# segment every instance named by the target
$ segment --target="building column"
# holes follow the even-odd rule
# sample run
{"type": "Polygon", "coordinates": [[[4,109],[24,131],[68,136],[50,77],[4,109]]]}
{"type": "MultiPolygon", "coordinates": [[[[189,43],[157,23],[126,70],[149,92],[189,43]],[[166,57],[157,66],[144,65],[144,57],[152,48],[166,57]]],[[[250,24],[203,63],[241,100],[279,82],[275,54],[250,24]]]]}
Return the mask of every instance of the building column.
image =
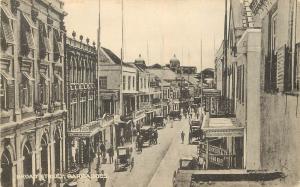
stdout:
{"type": "Polygon", "coordinates": [[[205,169],[208,169],[209,165],[209,142],[207,138],[206,140],[206,157],[205,161],[206,159],[205,164],[205,169]]]}
{"type": "MultiPolygon", "coordinates": [[[[36,175],[36,169],[39,169],[40,167],[40,165],[38,164],[38,160],[40,164],[40,160],[39,158],[41,157],[37,156],[40,154],[40,150],[39,149],[37,150],[36,148],[35,152],[33,149],[32,154],[32,175],[36,175]]],[[[33,177],[33,184],[35,184],[35,177],[33,177]]],[[[23,170],[21,172],[23,175],[23,170]]],[[[23,167],[22,169],[24,169],[23,167]]],[[[23,181],[24,183],[24,180],[23,181]]]]}
{"type": "Polygon", "coordinates": [[[134,110],[137,111],[138,110],[137,101],[138,99],[136,94],[134,97],[135,103],[134,110]]]}
{"type": "Polygon", "coordinates": [[[50,163],[49,167],[50,166],[49,168],[48,166],[48,170],[49,172],[47,173],[51,174],[51,177],[49,181],[48,179],[48,183],[51,183],[51,186],[55,186],[54,177],[52,176],[55,176],[55,156],[54,141],[53,143],[54,139],[52,136],[52,140],[50,144],[51,145],[48,145],[50,152],[48,152],[48,156],[51,156],[49,157],[48,158],[48,163],[50,163]]]}

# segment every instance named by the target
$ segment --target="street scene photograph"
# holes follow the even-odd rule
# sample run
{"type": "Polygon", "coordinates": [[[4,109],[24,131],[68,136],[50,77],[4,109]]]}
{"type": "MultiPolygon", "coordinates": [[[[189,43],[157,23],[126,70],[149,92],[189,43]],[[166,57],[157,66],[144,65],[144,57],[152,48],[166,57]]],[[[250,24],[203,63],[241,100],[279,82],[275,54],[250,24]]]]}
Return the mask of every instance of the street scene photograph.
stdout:
{"type": "Polygon", "coordinates": [[[300,0],[1,0],[0,57],[0,187],[234,187],[300,187],[300,109],[299,105],[300,83],[300,0]]]}

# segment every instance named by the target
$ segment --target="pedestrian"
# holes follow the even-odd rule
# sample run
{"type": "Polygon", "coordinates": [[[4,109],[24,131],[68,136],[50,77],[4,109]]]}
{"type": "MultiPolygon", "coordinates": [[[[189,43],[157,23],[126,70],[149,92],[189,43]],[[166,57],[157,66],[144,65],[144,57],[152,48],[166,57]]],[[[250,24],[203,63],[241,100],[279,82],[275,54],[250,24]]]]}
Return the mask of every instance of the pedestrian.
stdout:
{"type": "Polygon", "coordinates": [[[158,135],[158,131],[156,130],[155,130],[155,144],[157,144],[158,135]]]}
{"type": "Polygon", "coordinates": [[[105,187],[106,182],[107,178],[107,177],[104,172],[104,170],[101,170],[100,177],[99,175],[98,182],[100,183],[100,187],[105,187]]]}
{"type": "Polygon", "coordinates": [[[121,146],[124,146],[125,140],[124,136],[121,136],[120,141],[121,146]]]}
{"type": "Polygon", "coordinates": [[[182,142],[183,145],[184,141],[185,134],[182,130],[181,134],[181,138],[182,142]]]}
{"type": "Polygon", "coordinates": [[[109,151],[108,153],[109,155],[109,159],[111,165],[113,163],[114,151],[113,147],[111,146],[108,151],[109,151]]]}
{"type": "Polygon", "coordinates": [[[100,148],[101,154],[104,159],[106,156],[106,148],[103,142],[101,140],[100,148]]]}
{"type": "Polygon", "coordinates": [[[205,170],[206,168],[206,159],[204,157],[203,162],[202,169],[205,170]]]}

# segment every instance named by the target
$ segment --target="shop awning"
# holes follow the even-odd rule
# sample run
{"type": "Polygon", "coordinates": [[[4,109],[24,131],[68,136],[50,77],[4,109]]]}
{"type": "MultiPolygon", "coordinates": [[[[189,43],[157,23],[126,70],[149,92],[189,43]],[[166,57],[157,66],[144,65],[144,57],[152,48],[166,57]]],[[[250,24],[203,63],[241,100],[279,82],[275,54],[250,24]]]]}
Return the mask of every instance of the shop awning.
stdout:
{"type": "Polygon", "coordinates": [[[101,129],[100,125],[98,121],[93,121],[95,122],[92,122],[88,124],[86,124],[80,127],[73,129],[68,132],[68,136],[71,137],[81,137],[88,138],[93,136],[101,130],[101,129]]]}
{"type": "Polygon", "coordinates": [[[30,76],[27,72],[22,71],[22,74],[30,81],[34,81],[35,79],[30,76]]]}
{"type": "Polygon", "coordinates": [[[50,81],[50,78],[48,77],[47,76],[45,73],[40,72],[41,77],[46,81],[50,81]]]}
{"type": "Polygon", "coordinates": [[[206,123],[204,122],[202,129],[204,133],[205,137],[243,137],[244,135],[244,127],[237,126],[236,119],[234,118],[210,118],[206,123]]]}
{"type": "Polygon", "coordinates": [[[136,117],[133,121],[136,122],[146,117],[145,113],[142,114],[137,116],[136,117]]]}
{"type": "Polygon", "coordinates": [[[11,81],[15,79],[10,75],[4,71],[2,70],[0,70],[0,73],[6,80],[11,81]]]}
{"type": "Polygon", "coordinates": [[[63,80],[61,76],[59,74],[55,73],[54,72],[55,77],[60,81],[63,82],[63,80]]]}

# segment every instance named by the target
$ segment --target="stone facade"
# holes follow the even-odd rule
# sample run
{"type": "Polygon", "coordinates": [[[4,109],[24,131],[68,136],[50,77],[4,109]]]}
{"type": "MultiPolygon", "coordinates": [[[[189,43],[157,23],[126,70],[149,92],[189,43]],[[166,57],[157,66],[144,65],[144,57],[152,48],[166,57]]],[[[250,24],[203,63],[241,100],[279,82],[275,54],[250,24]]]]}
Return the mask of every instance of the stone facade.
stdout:
{"type": "MultiPolygon", "coordinates": [[[[63,2],[58,0],[44,1],[11,1],[5,0],[1,2],[1,44],[1,112],[1,147],[0,151],[1,159],[1,186],[11,186],[15,187],[30,186],[39,179],[34,178],[24,179],[23,175],[34,175],[38,173],[52,175],[65,170],[65,125],[66,109],[64,103],[64,94],[63,90],[64,84],[64,45],[65,31],[63,19],[66,14],[63,10],[63,2]]],[[[52,186],[55,185],[54,178],[49,178],[45,177],[45,182],[52,186]]]]}

